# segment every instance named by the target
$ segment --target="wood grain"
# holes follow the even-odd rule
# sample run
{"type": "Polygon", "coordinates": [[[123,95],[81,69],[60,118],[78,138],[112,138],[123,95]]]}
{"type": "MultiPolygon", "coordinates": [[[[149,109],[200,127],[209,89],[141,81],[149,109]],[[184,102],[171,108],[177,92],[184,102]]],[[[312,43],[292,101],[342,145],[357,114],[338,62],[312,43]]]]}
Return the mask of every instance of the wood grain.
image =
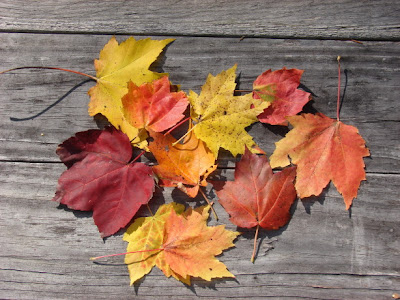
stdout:
{"type": "MultiPolygon", "coordinates": [[[[167,279],[156,269],[136,286],[138,297],[148,299],[162,293],[163,297],[205,297],[218,298],[231,297],[235,298],[276,296],[285,297],[299,297],[323,299],[352,298],[388,298],[400,283],[398,254],[400,249],[398,223],[400,175],[377,175],[371,174],[361,188],[359,197],[355,200],[351,215],[345,209],[343,201],[332,185],[318,201],[297,201],[292,209],[293,217],[289,225],[278,231],[261,233],[262,240],[259,247],[258,257],[254,265],[249,262],[254,231],[249,230],[239,237],[234,248],[228,251],[220,258],[236,276],[236,280],[218,280],[210,283],[195,279],[192,289],[172,279],[167,279]],[[387,190],[386,181],[391,181],[392,188],[387,190]]],[[[126,245],[118,234],[102,242],[89,213],[72,211],[57,207],[56,203],[49,201],[54,194],[56,179],[65,168],[60,164],[2,162],[1,166],[1,215],[8,218],[2,218],[0,226],[7,229],[0,232],[2,244],[0,252],[0,292],[3,297],[20,298],[70,298],[74,295],[87,295],[91,298],[127,298],[134,295],[134,288],[130,288],[126,267],[120,258],[112,258],[102,261],[106,265],[90,263],[89,257],[110,253],[124,252],[126,245]]],[[[192,205],[199,205],[205,201],[200,198],[187,202],[186,197],[178,191],[168,188],[161,192],[157,192],[151,203],[152,208],[163,202],[175,201],[192,205]]],[[[217,202],[215,208],[220,218],[218,222],[211,220],[210,225],[227,224],[228,229],[237,230],[229,221],[226,213],[217,202]]],[[[223,176],[232,178],[232,170],[223,170],[223,176]]],[[[215,200],[214,193],[208,189],[210,198],[215,200]]]]}
{"type": "MultiPolygon", "coordinates": [[[[36,1],[5,0],[0,3],[0,71],[18,66],[57,66],[94,74],[93,61],[113,33],[121,42],[129,34],[159,38],[176,37],[154,69],[169,72],[171,81],[186,90],[199,91],[208,73],[216,74],[236,63],[239,71],[238,84],[240,89],[249,89],[256,76],[267,69],[296,68],[305,70],[301,83],[314,94],[313,102],[305,107],[306,112],[318,111],[334,118],[336,109],[337,69],[336,57],[340,55],[347,74],[347,84],[341,116],[343,122],[357,127],[371,151],[371,157],[365,159],[368,180],[362,183],[351,210],[346,212],[343,200],[331,184],[320,197],[296,202],[292,208],[293,217],[288,225],[276,232],[263,232],[255,265],[250,260],[254,231],[240,229],[243,233],[236,242],[236,247],[224,253],[220,258],[237,277],[232,280],[216,280],[210,283],[195,278],[193,287],[188,287],[155,269],[135,286],[130,288],[127,269],[121,258],[105,259],[101,265],[88,261],[89,257],[125,251],[127,245],[121,239],[122,231],[102,242],[89,212],[72,211],[51,201],[60,175],[65,169],[54,153],[57,145],[77,132],[97,127],[96,122],[87,114],[88,90],[94,83],[73,74],[51,71],[23,70],[0,75],[0,298],[5,299],[151,299],[244,298],[259,299],[390,299],[393,293],[400,293],[400,235],[399,231],[400,187],[400,104],[398,100],[400,79],[400,37],[397,1],[389,0],[376,2],[341,0],[328,2],[308,1],[169,1],[36,1]],[[361,44],[349,39],[364,40],[361,44]]],[[[285,134],[285,129],[256,123],[248,129],[256,141],[269,155],[273,152],[275,142],[285,134]]],[[[154,211],[160,203],[175,201],[192,206],[200,205],[205,201],[200,198],[189,200],[178,190],[157,190],[150,205],[154,211]]],[[[214,202],[220,221],[210,220],[210,225],[225,224],[228,229],[236,230],[209,185],[206,193],[214,202]]],[[[215,179],[233,179],[234,159],[223,153],[215,179]]],[[[141,210],[139,215],[147,215],[146,210],[141,210]]]]}
{"type": "Polygon", "coordinates": [[[396,0],[372,1],[353,1],[349,0],[321,1],[296,1],[292,0],[278,1],[207,0],[199,1],[154,0],[142,1],[74,1],[38,1],[33,5],[26,5],[26,1],[18,0],[3,0],[0,5],[0,29],[4,32],[26,32],[93,33],[145,35],[225,36],[267,37],[280,38],[384,40],[400,40],[399,6],[396,0]]]}

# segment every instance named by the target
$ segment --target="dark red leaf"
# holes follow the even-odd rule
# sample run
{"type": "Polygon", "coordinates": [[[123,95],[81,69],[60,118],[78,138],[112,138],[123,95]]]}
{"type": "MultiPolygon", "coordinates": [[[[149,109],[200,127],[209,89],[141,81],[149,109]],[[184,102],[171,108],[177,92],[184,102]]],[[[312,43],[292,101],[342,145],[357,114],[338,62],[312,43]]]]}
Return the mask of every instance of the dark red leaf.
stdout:
{"type": "Polygon", "coordinates": [[[154,191],[154,182],[151,168],[142,163],[129,163],[132,156],[132,148],[128,137],[123,133],[113,128],[108,128],[104,130],[91,130],[77,134],[60,145],[57,151],[61,159],[69,168],[59,178],[56,194],[53,200],[66,205],[72,209],[88,211],[93,209],[93,219],[103,237],[111,235],[126,226],[141,206],[149,201],[154,191]]]}

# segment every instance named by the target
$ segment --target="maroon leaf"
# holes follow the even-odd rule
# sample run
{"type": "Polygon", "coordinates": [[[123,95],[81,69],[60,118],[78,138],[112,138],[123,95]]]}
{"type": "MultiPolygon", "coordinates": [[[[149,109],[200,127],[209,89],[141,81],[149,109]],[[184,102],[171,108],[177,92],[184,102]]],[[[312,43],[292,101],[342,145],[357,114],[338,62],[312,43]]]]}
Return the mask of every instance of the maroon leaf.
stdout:
{"type": "Polygon", "coordinates": [[[87,211],[93,210],[93,219],[103,237],[111,235],[126,226],[141,206],[149,201],[154,191],[154,182],[151,168],[142,163],[129,163],[132,156],[132,148],[128,136],[112,127],[102,130],[91,130],[77,134],[60,145],[57,151],[61,159],[69,168],[59,178],[56,194],[53,200],[66,205],[72,209],[87,211]]]}

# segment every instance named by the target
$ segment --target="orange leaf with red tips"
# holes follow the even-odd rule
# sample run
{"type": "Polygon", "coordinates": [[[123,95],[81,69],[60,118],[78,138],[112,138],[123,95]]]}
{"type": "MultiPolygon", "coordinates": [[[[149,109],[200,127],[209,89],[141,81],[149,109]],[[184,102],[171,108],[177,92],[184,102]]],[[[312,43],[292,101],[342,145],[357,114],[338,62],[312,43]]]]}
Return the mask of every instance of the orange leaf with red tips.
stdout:
{"type": "Polygon", "coordinates": [[[271,164],[273,168],[286,166],[290,164],[289,157],[292,163],[297,165],[296,188],[297,193],[300,198],[304,198],[314,195],[318,196],[331,180],[343,197],[348,210],[356,196],[361,181],[366,179],[364,167],[363,157],[369,156],[369,151],[365,146],[365,142],[358,132],[357,128],[330,118],[320,113],[315,115],[309,114],[289,117],[288,119],[294,128],[283,139],[276,143],[276,149],[271,157],[271,164]]]}
{"type": "Polygon", "coordinates": [[[167,77],[163,77],[150,83],[145,83],[140,86],[138,86],[132,82],[128,82],[128,93],[122,97],[123,111],[126,120],[133,126],[139,129],[143,128],[157,132],[163,131],[173,126],[184,117],[184,112],[188,105],[188,100],[184,92],[171,92],[171,88],[170,83],[167,77]]]}
{"type": "Polygon", "coordinates": [[[200,186],[207,186],[206,177],[216,169],[215,160],[216,159],[212,152],[207,148],[204,142],[200,140],[192,133],[185,137],[182,144],[171,145],[177,140],[169,134],[165,136],[162,134],[154,132],[149,132],[154,141],[149,144],[149,148],[157,160],[159,165],[153,167],[153,170],[159,179],[160,186],[173,187],[177,187],[191,197],[196,197],[200,186]]]}
{"type": "Polygon", "coordinates": [[[258,117],[261,122],[273,125],[288,125],[286,118],[288,116],[293,116],[300,112],[305,104],[310,100],[310,93],[297,89],[300,83],[300,79],[302,75],[303,71],[298,69],[289,69],[283,68],[283,69],[271,72],[271,70],[267,70],[256,79],[253,84],[253,98],[260,99],[273,103],[263,111],[258,117]]]}
{"type": "MultiPolygon", "coordinates": [[[[216,185],[216,192],[219,198],[219,202],[231,216],[230,221],[237,226],[245,228],[251,228],[257,226],[255,241],[256,242],[259,227],[270,230],[275,230],[285,225],[290,219],[290,208],[296,198],[296,194],[293,182],[295,177],[295,167],[287,168],[280,172],[273,174],[272,170],[269,164],[266,156],[260,156],[253,154],[246,148],[245,153],[236,165],[235,172],[235,180],[232,182],[226,182],[222,188],[216,185]]],[[[254,260],[255,251],[253,252],[252,261],[254,260]]]]}

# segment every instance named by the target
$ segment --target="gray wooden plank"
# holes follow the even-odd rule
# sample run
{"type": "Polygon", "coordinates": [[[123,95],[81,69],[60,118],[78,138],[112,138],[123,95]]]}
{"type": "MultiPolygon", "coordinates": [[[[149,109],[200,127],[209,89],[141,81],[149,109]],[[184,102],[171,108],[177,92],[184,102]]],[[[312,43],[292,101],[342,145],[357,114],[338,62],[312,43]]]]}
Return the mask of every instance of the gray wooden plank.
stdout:
{"type": "MultiPolygon", "coordinates": [[[[353,42],[271,39],[246,39],[241,41],[236,38],[201,38],[179,37],[167,50],[161,65],[164,71],[169,72],[172,82],[180,84],[185,91],[192,89],[198,92],[209,72],[215,74],[238,63],[240,88],[249,89],[256,76],[267,69],[296,68],[305,70],[302,81],[315,95],[313,104],[308,106],[308,110],[317,110],[331,117],[335,117],[336,107],[337,79],[336,55],[342,55],[342,68],[348,70],[348,83],[341,118],[343,122],[358,127],[372,153],[372,159],[365,159],[368,172],[398,173],[400,164],[400,121],[398,96],[400,79],[400,42],[366,42],[362,45],[353,42]]],[[[11,161],[58,161],[54,152],[57,145],[79,131],[96,128],[96,123],[87,115],[88,89],[94,84],[76,75],[63,72],[22,70],[1,75],[0,88],[0,159],[11,161]],[[59,103],[37,118],[23,121],[11,121],[10,117],[24,118],[33,116],[46,109],[60,98],[59,103]]],[[[93,74],[93,60],[110,37],[99,35],[59,35],[2,33],[0,49],[3,54],[0,58],[2,69],[30,65],[59,66],[93,74]]],[[[261,124],[251,126],[250,132],[264,150],[271,155],[275,142],[282,137],[282,132],[261,124]]]]}
{"type": "MultiPolygon", "coordinates": [[[[396,175],[371,174],[368,181],[363,183],[350,215],[344,208],[344,203],[332,186],[326,190],[325,195],[316,202],[297,202],[293,208],[294,214],[288,226],[276,232],[261,232],[262,241],[255,264],[249,263],[254,232],[250,231],[239,237],[234,248],[226,252],[220,258],[236,276],[236,280],[217,280],[210,283],[195,279],[193,287],[189,288],[173,279],[166,279],[160,270],[154,269],[138,286],[130,287],[126,266],[122,264],[122,258],[111,258],[104,261],[107,265],[94,264],[87,259],[92,256],[122,252],[127,245],[118,234],[103,242],[89,214],[58,209],[56,203],[49,201],[54,193],[57,177],[65,169],[61,164],[0,162],[1,201],[0,238],[2,245],[0,249],[0,294],[3,298],[34,299],[68,299],[84,296],[89,299],[132,298],[136,295],[142,300],[162,295],[164,299],[180,297],[187,299],[196,298],[249,298],[260,299],[264,297],[280,298],[333,299],[388,299],[400,287],[399,201],[400,177],[396,175]]],[[[165,189],[163,193],[157,192],[150,205],[155,208],[156,204],[173,200],[191,205],[201,204],[201,198],[189,201],[179,192],[165,189]]],[[[235,226],[228,221],[228,216],[216,200],[215,207],[220,218],[218,222],[211,218],[210,225],[227,224],[227,229],[236,230],[235,226]]],[[[223,175],[232,179],[232,170],[223,170],[223,175]]],[[[213,191],[208,191],[210,198],[215,200],[213,191]]]]}
{"type": "Polygon", "coordinates": [[[396,0],[375,1],[366,1],[337,0],[328,2],[316,1],[268,1],[256,0],[250,1],[232,0],[214,1],[210,0],[200,1],[160,1],[156,0],[142,1],[72,1],[41,1],[3,0],[0,5],[0,31],[19,32],[63,32],[131,34],[217,36],[246,36],[288,38],[357,39],[376,40],[400,40],[399,4],[396,0]]]}

